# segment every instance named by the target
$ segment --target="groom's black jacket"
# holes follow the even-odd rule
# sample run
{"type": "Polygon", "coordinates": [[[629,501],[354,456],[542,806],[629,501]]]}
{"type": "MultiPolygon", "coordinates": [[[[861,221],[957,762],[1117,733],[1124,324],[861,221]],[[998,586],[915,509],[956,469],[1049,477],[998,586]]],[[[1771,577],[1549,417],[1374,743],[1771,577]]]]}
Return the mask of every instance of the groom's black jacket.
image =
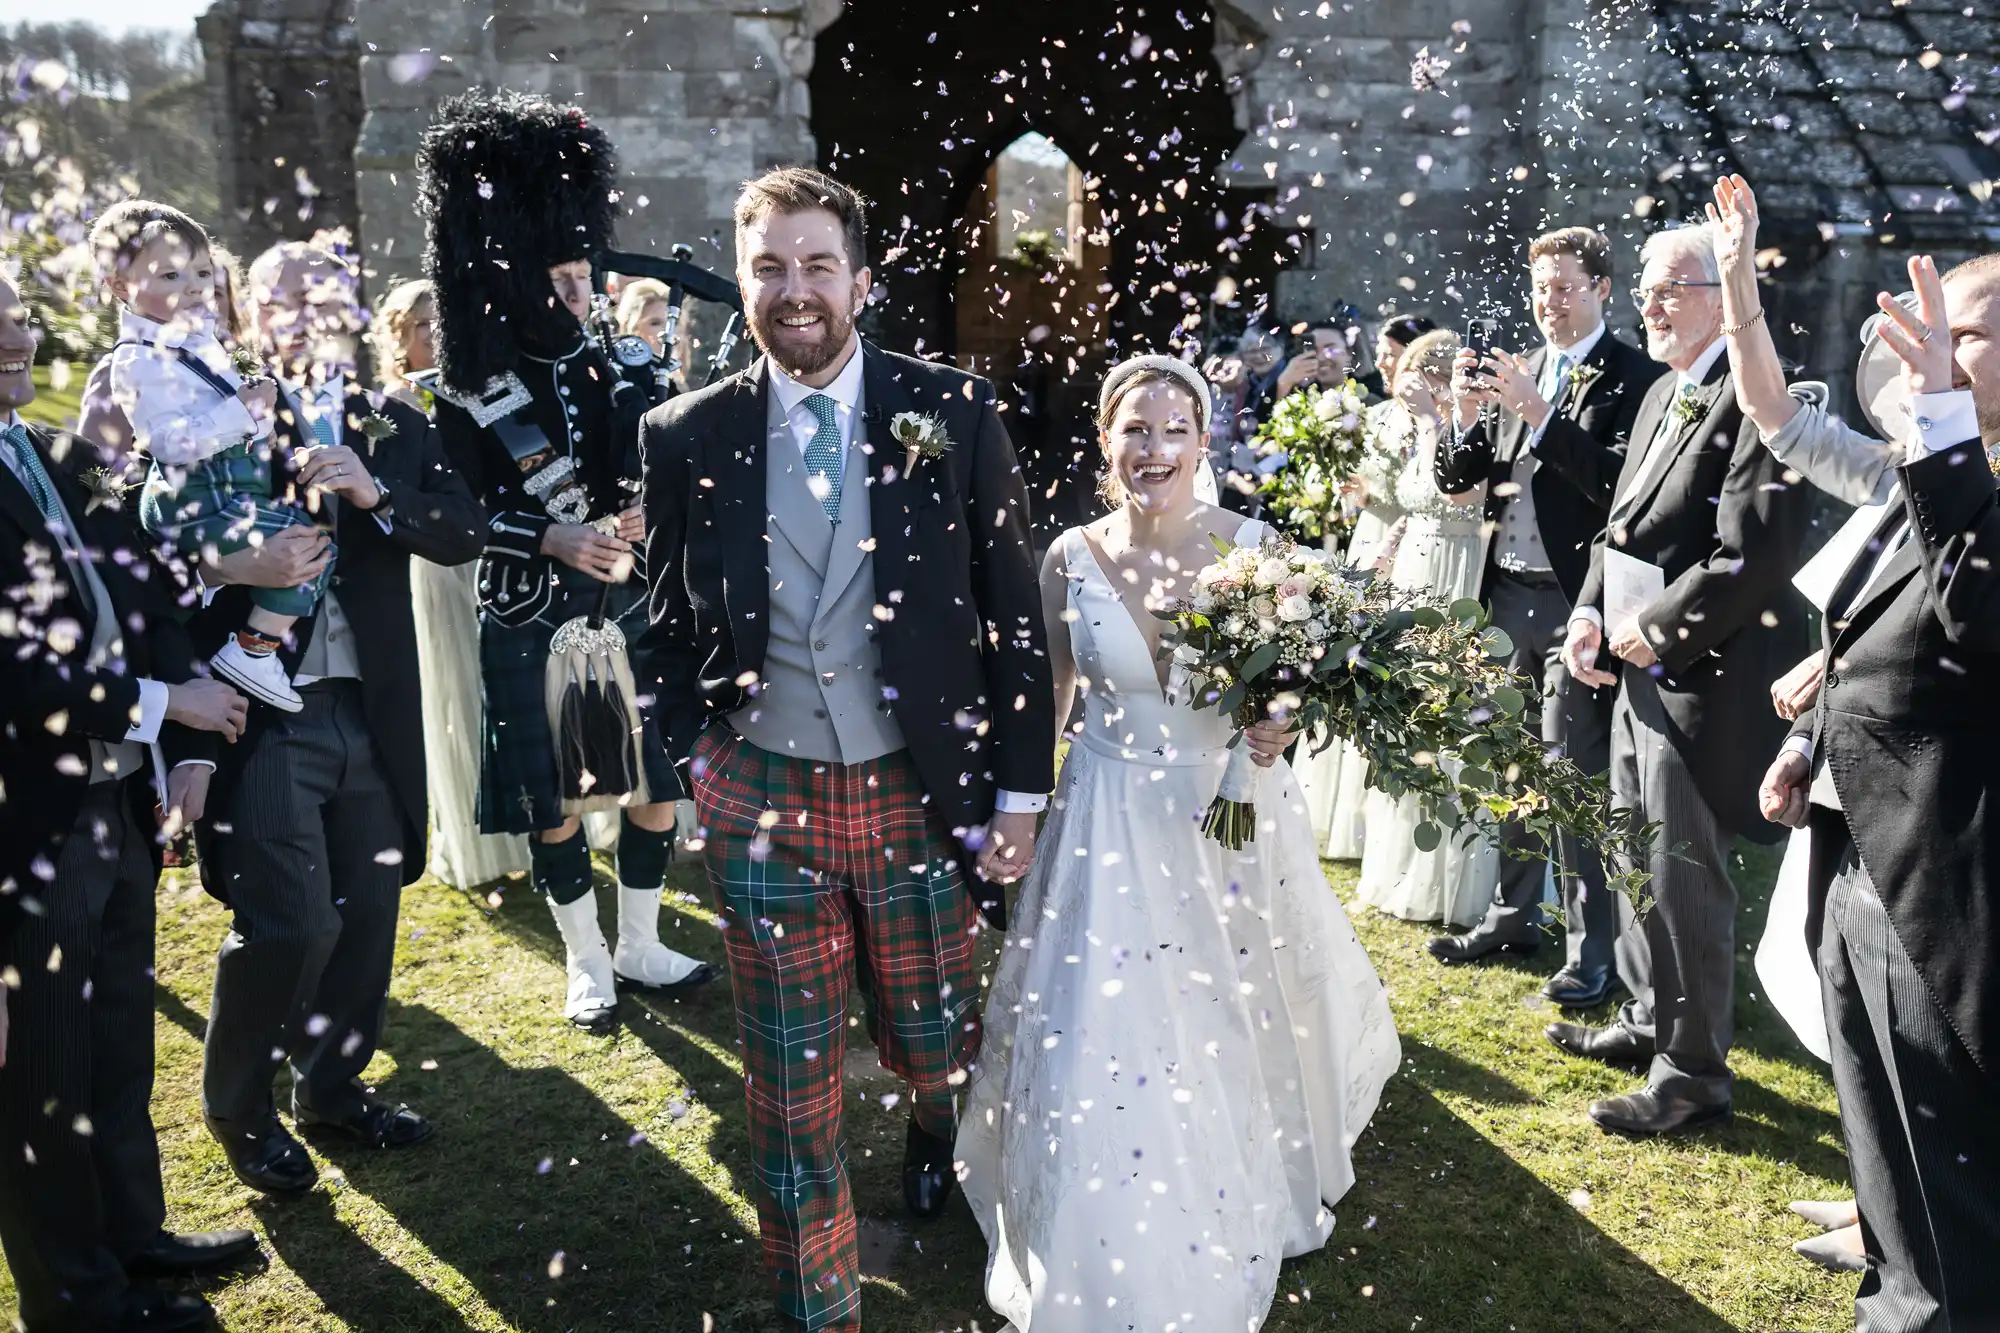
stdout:
{"type": "MultiPolygon", "coordinates": [[[[1977,440],[1899,467],[1903,504],[1912,533],[1855,605],[1879,546],[1860,556],[1829,605],[1846,609],[1825,619],[1822,635],[1829,663],[1815,709],[1798,720],[1792,734],[1813,737],[1838,793],[1860,861],[1869,873],[1899,939],[1955,1033],[1990,1079],[2000,1082],[2000,779],[2000,556],[2000,498],[1977,440]]],[[[1819,917],[1832,867],[1815,856],[1813,917],[1819,917]]]]}
{"type": "MultiPolygon", "coordinates": [[[[989,382],[953,369],[864,346],[864,417],[854,447],[870,447],[869,493],[880,654],[894,714],[933,808],[957,831],[984,824],[993,814],[996,787],[1037,794],[1053,788],[1053,691],[1029,530],[1028,495],[989,382]],[[906,411],[941,417],[951,445],[907,474],[905,450],[890,438],[890,422],[906,411]]],[[[742,708],[765,663],[769,620],[766,460],[768,374],[762,358],[744,372],[651,410],[641,425],[651,624],[641,641],[640,665],[655,684],[671,755],[681,762],[709,718],[742,708]]]]}

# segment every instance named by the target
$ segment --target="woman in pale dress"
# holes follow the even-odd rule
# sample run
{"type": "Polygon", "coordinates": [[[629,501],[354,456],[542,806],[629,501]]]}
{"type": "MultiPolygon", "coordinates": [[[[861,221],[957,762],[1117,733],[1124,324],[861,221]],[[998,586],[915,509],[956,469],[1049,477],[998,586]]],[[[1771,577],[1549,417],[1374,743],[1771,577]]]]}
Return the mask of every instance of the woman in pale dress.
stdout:
{"type": "MultiPolygon", "coordinates": [[[[529,869],[529,853],[525,836],[480,834],[475,818],[481,712],[477,642],[476,564],[446,567],[413,558],[410,563],[419,663],[425,705],[423,721],[432,823],[430,869],[437,878],[462,890],[486,884],[529,869]]],[[[384,393],[429,415],[429,395],[407,377],[433,369],[435,304],[428,281],[397,284],[379,303],[369,332],[384,393]]]]}
{"type": "Polygon", "coordinates": [[[1320,870],[1316,843],[1282,752],[1292,735],[1275,721],[1252,728],[1245,740],[1263,767],[1255,839],[1235,853],[1201,833],[1201,816],[1217,790],[1234,727],[1227,716],[1192,708],[1186,672],[1159,674],[1160,606],[1190,590],[1195,572],[1215,558],[1211,540],[1261,541],[1265,528],[1198,497],[1210,399],[1190,366],[1164,358],[1140,358],[1111,372],[1099,414],[1117,509],[1099,523],[1065,532],[1051,548],[1041,576],[1059,718],[1082,690],[1085,706],[993,979],[983,1044],[956,1145],[965,1193],[989,1245],[986,1297],[1015,1333],[1258,1329],[1270,1309],[1282,1259],[1320,1249],[1334,1226],[1331,1208],[1355,1181],[1350,1153],[1400,1058],[1382,983],[1320,870]]]}
{"type": "MultiPolygon", "coordinates": [[[[1416,427],[1416,444],[1396,481],[1396,498],[1405,515],[1398,523],[1390,580],[1396,588],[1420,593],[1440,605],[1476,595],[1485,553],[1483,491],[1445,496],[1433,482],[1433,462],[1444,426],[1452,364],[1459,345],[1455,334],[1440,329],[1416,340],[1403,358],[1395,389],[1416,427]]],[[[1484,838],[1468,843],[1448,835],[1429,853],[1418,849],[1413,834],[1424,817],[1415,797],[1396,798],[1371,790],[1366,799],[1366,837],[1357,896],[1365,904],[1399,918],[1470,926],[1482,920],[1498,879],[1498,851],[1484,838]]]]}

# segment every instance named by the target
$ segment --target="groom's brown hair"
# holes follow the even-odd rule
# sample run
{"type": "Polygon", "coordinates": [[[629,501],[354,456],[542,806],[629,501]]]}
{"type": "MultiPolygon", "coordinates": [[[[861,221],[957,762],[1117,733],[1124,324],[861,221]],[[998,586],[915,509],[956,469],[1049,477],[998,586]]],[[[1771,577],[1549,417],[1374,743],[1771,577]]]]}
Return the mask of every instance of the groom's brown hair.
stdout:
{"type": "Polygon", "coordinates": [[[768,217],[823,210],[835,213],[841,224],[851,267],[856,273],[867,266],[866,203],[856,190],[817,170],[799,167],[779,168],[743,184],[734,208],[734,222],[740,259],[742,232],[768,217]]]}

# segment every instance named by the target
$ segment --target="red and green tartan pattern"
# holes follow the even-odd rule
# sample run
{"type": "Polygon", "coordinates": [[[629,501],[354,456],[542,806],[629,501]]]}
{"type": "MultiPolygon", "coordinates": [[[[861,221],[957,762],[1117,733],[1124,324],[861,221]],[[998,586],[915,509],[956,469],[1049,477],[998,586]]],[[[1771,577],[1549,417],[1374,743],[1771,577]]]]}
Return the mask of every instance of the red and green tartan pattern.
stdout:
{"type": "Polygon", "coordinates": [[[981,1030],[975,950],[979,918],[961,880],[957,842],[923,803],[920,781],[906,751],[848,766],[768,753],[722,727],[711,727],[693,747],[693,795],[707,840],[706,861],[721,915],[742,1043],[752,1158],[765,1258],[777,1285],[780,1312],[806,1330],[859,1329],[861,1276],[843,1133],[843,1074],[851,984],[858,979],[881,1064],[909,1082],[913,1111],[931,1132],[950,1138],[954,1095],[980,1048],[981,1030]]]}

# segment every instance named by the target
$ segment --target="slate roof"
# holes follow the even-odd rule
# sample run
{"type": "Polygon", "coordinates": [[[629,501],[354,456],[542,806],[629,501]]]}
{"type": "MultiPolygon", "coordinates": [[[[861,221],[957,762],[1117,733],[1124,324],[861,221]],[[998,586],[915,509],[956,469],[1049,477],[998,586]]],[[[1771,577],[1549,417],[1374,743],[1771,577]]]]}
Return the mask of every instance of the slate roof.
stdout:
{"type": "Polygon", "coordinates": [[[1767,228],[1775,233],[1836,226],[1839,233],[1934,244],[1980,245],[2000,239],[2000,14],[1991,0],[1844,0],[1821,6],[1753,0],[1655,0],[1649,87],[1654,177],[1683,217],[1698,208],[1714,171],[1740,171],[1755,187],[1767,228]]]}

